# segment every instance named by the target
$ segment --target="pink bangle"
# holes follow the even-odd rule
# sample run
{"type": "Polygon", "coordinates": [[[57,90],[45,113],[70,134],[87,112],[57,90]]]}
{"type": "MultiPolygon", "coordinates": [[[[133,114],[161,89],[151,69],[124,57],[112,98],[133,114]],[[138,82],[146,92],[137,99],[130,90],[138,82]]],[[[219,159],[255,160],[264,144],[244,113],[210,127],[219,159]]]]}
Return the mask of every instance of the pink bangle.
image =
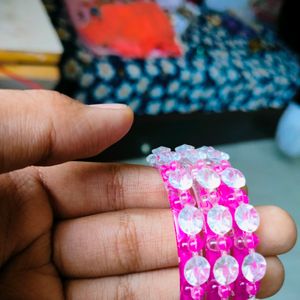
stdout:
{"type": "Polygon", "coordinates": [[[205,146],[197,149],[189,145],[183,145],[176,148],[174,152],[165,147],[155,148],[147,158],[148,163],[157,168],[160,172],[166,188],[172,212],[176,236],[179,261],[180,287],[180,299],[233,299],[240,300],[253,299],[259,288],[259,282],[263,277],[266,271],[266,262],[263,256],[255,252],[258,242],[258,238],[254,233],[259,225],[259,216],[254,207],[250,205],[246,192],[241,188],[245,186],[245,178],[241,172],[231,167],[228,154],[205,146]]]}

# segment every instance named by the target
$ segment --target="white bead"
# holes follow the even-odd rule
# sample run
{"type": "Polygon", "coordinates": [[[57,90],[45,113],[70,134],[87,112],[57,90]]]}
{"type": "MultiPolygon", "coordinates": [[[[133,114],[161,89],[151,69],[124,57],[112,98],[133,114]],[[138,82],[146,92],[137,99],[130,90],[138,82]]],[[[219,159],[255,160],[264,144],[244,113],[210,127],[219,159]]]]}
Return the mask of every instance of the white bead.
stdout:
{"type": "Polygon", "coordinates": [[[232,217],[230,212],[228,208],[224,206],[220,205],[216,205],[210,209],[207,215],[207,222],[211,230],[215,233],[220,235],[224,235],[232,229],[232,217]]]}
{"type": "Polygon", "coordinates": [[[250,233],[256,231],[259,225],[260,221],[259,215],[255,208],[252,205],[243,203],[236,209],[235,214],[235,220],[239,228],[244,231],[250,233]]]}
{"type": "Polygon", "coordinates": [[[249,281],[253,283],[257,282],[263,278],[266,272],[266,262],[265,258],[261,255],[255,252],[246,256],[243,261],[242,266],[242,272],[245,278],[249,281]]]}
{"type": "Polygon", "coordinates": [[[246,185],[246,181],[244,175],[238,170],[230,167],[230,168],[225,169],[221,174],[222,181],[228,186],[237,189],[243,187],[246,185]]]}
{"type": "Polygon", "coordinates": [[[216,280],[220,285],[228,285],[235,281],[238,275],[239,271],[239,266],[237,260],[233,257],[229,255],[225,255],[221,257],[215,262],[215,264],[213,269],[213,273],[216,280]]]}
{"type": "Polygon", "coordinates": [[[158,154],[158,155],[165,152],[170,152],[171,150],[170,148],[162,146],[159,147],[152,150],[153,155],[154,154],[158,154]]]}
{"type": "Polygon", "coordinates": [[[175,151],[179,153],[183,153],[187,151],[193,150],[194,148],[195,147],[190,145],[184,144],[175,148],[175,151]]]}
{"type": "Polygon", "coordinates": [[[208,151],[207,154],[208,159],[215,161],[228,160],[230,159],[230,156],[226,153],[221,151],[215,150],[211,151],[208,151]]]}
{"type": "Polygon", "coordinates": [[[199,286],[206,282],[208,280],[210,273],[210,268],[211,268],[209,263],[204,257],[200,256],[195,256],[190,259],[189,259],[185,265],[184,270],[184,276],[188,283],[193,286],[199,286]]]}
{"type": "Polygon", "coordinates": [[[221,180],[219,175],[213,170],[209,168],[204,167],[197,172],[195,178],[198,183],[203,187],[207,189],[215,189],[219,187],[221,183],[221,180]]]}
{"type": "Polygon", "coordinates": [[[182,156],[186,159],[191,163],[193,164],[200,160],[201,160],[205,159],[206,155],[202,153],[195,149],[187,151],[184,153],[182,153],[182,156]]]}
{"type": "Polygon", "coordinates": [[[202,149],[197,149],[195,150],[199,153],[198,154],[199,159],[203,160],[207,159],[207,153],[206,152],[201,150],[202,149]]]}
{"type": "Polygon", "coordinates": [[[190,205],[186,205],[180,212],[178,216],[178,220],[179,226],[183,232],[184,232],[189,235],[195,235],[199,233],[202,230],[203,226],[203,215],[200,209],[190,205]]]}
{"type": "Polygon", "coordinates": [[[173,152],[164,152],[160,154],[159,153],[159,158],[158,162],[161,164],[168,164],[174,161],[176,161],[180,160],[181,157],[179,153],[173,152]]]}
{"type": "Polygon", "coordinates": [[[200,150],[206,153],[216,150],[212,147],[210,146],[203,146],[197,149],[200,150]]]}
{"type": "Polygon", "coordinates": [[[175,188],[181,190],[187,190],[191,188],[193,183],[193,179],[191,175],[186,171],[183,169],[176,169],[176,170],[169,173],[169,177],[168,179],[170,184],[175,188]]]}
{"type": "Polygon", "coordinates": [[[152,154],[151,154],[146,157],[146,161],[147,161],[149,165],[154,166],[155,166],[157,158],[156,159],[156,155],[152,154]]]}

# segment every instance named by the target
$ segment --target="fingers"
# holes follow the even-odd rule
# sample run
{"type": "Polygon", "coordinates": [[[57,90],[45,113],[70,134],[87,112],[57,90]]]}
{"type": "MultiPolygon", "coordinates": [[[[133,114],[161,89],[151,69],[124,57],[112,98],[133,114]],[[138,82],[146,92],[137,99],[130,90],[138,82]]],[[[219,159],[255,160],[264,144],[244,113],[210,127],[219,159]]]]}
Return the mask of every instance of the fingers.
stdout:
{"type": "Polygon", "coordinates": [[[257,251],[260,252],[266,256],[276,255],[288,252],[289,250],[293,248],[296,242],[297,238],[297,229],[296,225],[294,221],[288,213],[284,210],[278,207],[274,206],[260,206],[256,207],[260,216],[260,225],[257,231],[260,241],[257,251]]]}
{"type": "Polygon", "coordinates": [[[283,284],[285,275],[284,268],[282,263],[279,259],[279,258],[275,256],[273,257],[268,257],[266,258],[267,264],[267,268],[266,273],[264,277],[261,282],[261,286],[259,292],[257,296],[259,298],[265,298],[270,297],[276,294],[281,288],[283,284]]]}
{"type": "MultiPolygon", "coordinates": [[[[61,222],[54,235],[54,260],[61,272],[68,277],[98,277],[138,272],[164,268],[174,267],[178,265],[177,250],[171,214],[170,209],[133,209],[102,214],[61,222]]],[[[289,250],[294,245],[296,237],[295,226],[286,212],[278,208],[270,206],[258,207],[262,222],[257,233],[261,239],[259,251],[264,255],[271,256],[280,254],[289,250]]]]}
{"type": "Polygon", "coordinates": [[[118,210],[129,208],[168,208],[169,204],[166,192],[158,171],[150,167],[131,165],[72,162],[52,167],[40,168],[40,172],[44,184],[52,197],[52,203],[57,215],[63,218],[71,218],[89,215],[102,212],[118,210]]]}
{"type": "Polygon", "coordinates": [[[136,300],[140,299],[155,300],[162,299],[175,300],[179,300],[179,281],[178,268],[170,269],[134,274],[130,275],[109,277],[100,279],[74,280],[67,282],[65,293],[67,300],[82,300],[80,299],[92,300],[127,299],[136,300]]]}
{"type": "Polygon", "coordinates": [[[28,165],[47,165],[64,161],[91,156],[96,154],[121,138],[128,130],[132,122],[132,113],[126,106],[122,106],[117,109],[113,109],[106,106],[88,107],[81,104],[55,92],[45,91],[22,91],[2,90],[0,93],[0,118],[1,122],[0,131],[0,137],[2,141],[0,148],[0,172],[4,172],[15,169],[24,167],[28,165]]]}
{"type": "Polygon", "coordinates": [[[177,266],[177,251],[171,213],[168,209],[159,210],[153,209],[136,209],[107,213],[63,222],[58,226],[54,235],[54,261],[62,273],[69,277],[94,277],[123,274],[155,269],[177,266]]]}
{"type": "MultiPolygon", "coordinates": [[[[147,299],[151,300],[162,299],[179,299],[179,274],[177,268],[173,268],[134,274],[94,279],[74,280],[67,282],[65,291],[67,299],[74,300],[81,299],[92,300],[121,299],[147,299]]],[[[284,270],[280,260],[276,257],[267,257],[267,272],[261,283],[261,288],[258,295],[259,298],[263,298],[272,296],[281,288],[284,278],[284,270]]]]}

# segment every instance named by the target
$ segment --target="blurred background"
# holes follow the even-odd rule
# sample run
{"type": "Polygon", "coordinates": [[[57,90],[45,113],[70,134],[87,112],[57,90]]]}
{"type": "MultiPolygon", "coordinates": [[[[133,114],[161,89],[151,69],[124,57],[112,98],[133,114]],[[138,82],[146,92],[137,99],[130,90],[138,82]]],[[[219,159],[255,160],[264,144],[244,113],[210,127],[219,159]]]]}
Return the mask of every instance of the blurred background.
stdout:
{"type": "MultiPolygon", "coordinates": [[[[30,89],[41,88],[58,90],[86,104],[107,103],[115,102],[128,104],[135,113],[135,122],[131,131],[123,140],[92,160],[99,161],[123,161],[144,164],[144,158],[152,148],[162,145],[172,147],[185,143],[197,146],[214,145],[230,154],[234,165],[244,172],[248,181],[250,196],[254,204],[275,204],[289,211],[300,227],[300,193],[298,186],[300,179],[300,21],[297,1],[289,0],[147,0],[118,1],[110,0],[0,0],[0,88],[30,89]]],[[[299,243],[292,253],[282,256],[286,269],[286,281],[282,291],[271,299],[297,300],[300,290],[297,272],[300,268],[300,248],[299,243]]]]}

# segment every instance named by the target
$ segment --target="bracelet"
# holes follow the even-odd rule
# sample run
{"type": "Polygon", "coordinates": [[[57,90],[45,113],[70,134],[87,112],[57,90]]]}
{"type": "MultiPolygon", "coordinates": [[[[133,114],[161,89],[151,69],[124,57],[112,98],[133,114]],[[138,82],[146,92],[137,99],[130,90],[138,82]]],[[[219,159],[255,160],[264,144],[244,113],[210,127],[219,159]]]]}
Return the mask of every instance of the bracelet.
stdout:
{"type": "Polygon", "coordinates": [[[206,146],[196,149],[188,144],[177,147],[174,151],[166,147],[160,147],[152,150],[151,154],[146,159],[149,164],[159,170],[167,191],[173,218],[178,251],[180,283],[180,300],[195,299],[233,299],[237,300],[254,299],[259,289],[259,283],[266,271],[266,262],[263,256],[254,251],[258,244],[258,238],[254,233],[259,225],[259,216],[255,208],[249,204],[249,198],[243,188],[246,183],[245,178],[239,170],[232,168],[229,162],[229,155],[225,153],[206,146]]]}

